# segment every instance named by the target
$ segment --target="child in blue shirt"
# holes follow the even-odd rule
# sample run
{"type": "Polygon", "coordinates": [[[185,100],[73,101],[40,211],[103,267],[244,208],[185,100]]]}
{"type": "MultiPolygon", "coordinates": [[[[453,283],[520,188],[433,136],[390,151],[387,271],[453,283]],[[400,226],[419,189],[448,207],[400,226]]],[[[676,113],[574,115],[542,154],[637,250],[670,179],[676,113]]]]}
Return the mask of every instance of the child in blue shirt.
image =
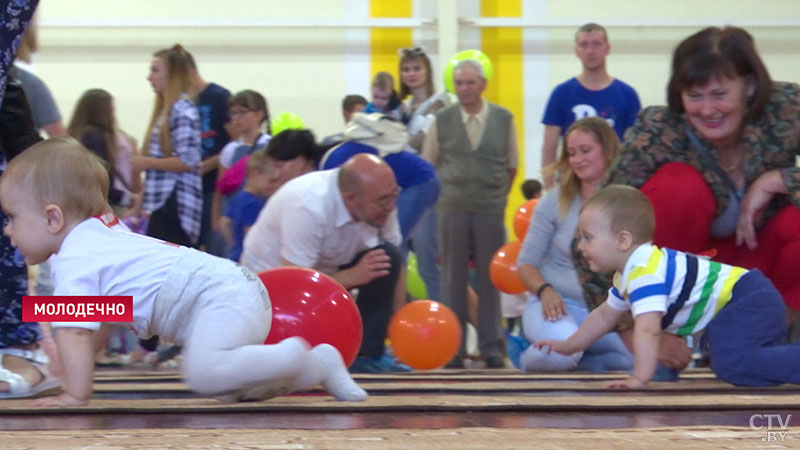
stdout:
{"type": "Polygon", "coordinates": [[[378,112],[386,115],[398,120],[401,120],[403,116],[402,102],[394,88],[394,80],[392,75],[387,72],[381,71],[376,74],[372,81],[371,86],[372,101],[368,103],[363,111],[365,113],[371,113],[378,112]]]}
{"type": "Polygon", "coordinates": [[[661,329],[685,336],[704,330],[708,339],[712,371],[721,379],[732,384],[746,386],[765,386],[787,383],[800,384],[800,344],[786,344],[786,309],[780,294],[770,281],[756,269],[749,270],[700,258],[694,255],[651,245],[655,224],[652,206],[644,194],[631,186],[611,185],[600,191],[583,205],[579,219],[580,242],[578,248],[584,255],[593,271],[615,271],[613,286],[606,301],[592,312],[575,333],[566,340],[544,340],[536,342],[534,346],[567,355],[584,349],[611,330],[625,311],[630,310],[634,317],[634,371],[628,379],[609,383],[608,388],[642,388],[651,380],[656,368],[661,329]]]}
{"type": "Polygon", "coordinates": [[[228,205],[222,225],[223,235],[231,249],[227,258],[238,262],[242,253],[244,237],[249,229],[256,220],[267,199],[277,188],[265,149],[254,151],[248,158],[247,165],[247,175],[243,189],[232,198],[228,205]]]}

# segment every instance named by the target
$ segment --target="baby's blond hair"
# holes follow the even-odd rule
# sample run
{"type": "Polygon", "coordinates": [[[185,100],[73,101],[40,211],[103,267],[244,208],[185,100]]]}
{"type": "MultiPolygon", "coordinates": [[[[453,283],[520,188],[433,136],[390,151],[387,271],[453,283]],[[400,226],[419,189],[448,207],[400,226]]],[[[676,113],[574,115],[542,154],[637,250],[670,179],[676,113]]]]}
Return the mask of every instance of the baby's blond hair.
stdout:
{"type": "Polygon", "coordinates": [[[608,216],[611,229],[615,234],[621,231],[629,231],[633,237],[634,244],[641,244],[652,240],[655,227],[655,220],[653,208],[648,198],[639,190],[631,186],[612,184],[602,189],[582,205],[581,212],[591,208],[597,208],[608,216]]]}
{"type": "Polygon", "coordinates": [[[2,187],[6,188],[10,186],[27,192],[43,206],[50,204],[58,205],[66,217],[77,220],[81,220],[110,211],[107,199],[109,184],[108,173],[102,161],[72,137],[63,137],[42,141],[32,146],[13,159],[8,165],[2,177],[2,187]]]}

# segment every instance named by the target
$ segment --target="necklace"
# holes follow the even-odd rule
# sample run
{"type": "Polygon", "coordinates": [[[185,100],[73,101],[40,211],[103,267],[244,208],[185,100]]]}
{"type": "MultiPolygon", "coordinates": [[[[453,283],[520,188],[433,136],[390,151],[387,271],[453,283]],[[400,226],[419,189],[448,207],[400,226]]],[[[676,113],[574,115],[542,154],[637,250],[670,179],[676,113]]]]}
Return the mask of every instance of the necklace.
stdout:
{"type": "Polygon", "coordinates": [[[722,158],[720,153],[718,159],[719,164],[725,172],[730,172],[736,170],[742,163],[744,158],[741,152],[737,151],[734,156],[735,158],[735,162],[731,164],[725,164],[722,158]]]}
{"type": "Polygon", "coordinates": [[[723,167],[723,170],[727,172],[730,172],[738,168],[739,167],[741,162],[737,162],[737,163],[730,166],[723,167]]]}

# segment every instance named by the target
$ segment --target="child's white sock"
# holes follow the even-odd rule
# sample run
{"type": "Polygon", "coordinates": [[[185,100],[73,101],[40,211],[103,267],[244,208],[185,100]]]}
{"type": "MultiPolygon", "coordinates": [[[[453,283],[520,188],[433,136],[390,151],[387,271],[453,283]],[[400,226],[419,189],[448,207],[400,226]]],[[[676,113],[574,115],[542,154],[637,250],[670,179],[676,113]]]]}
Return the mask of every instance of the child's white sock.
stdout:
{"type": "Polygon", "coordinates": [[[366,391],[357,385],[350,375],[346,368],[339,352],[336,348],[328,344],[319,344],[311,350],[312,355],[316,358],[319,363],[324,374],[322,384],[330,394],[340,401],[363,401],[368,395],[366,391]]]}

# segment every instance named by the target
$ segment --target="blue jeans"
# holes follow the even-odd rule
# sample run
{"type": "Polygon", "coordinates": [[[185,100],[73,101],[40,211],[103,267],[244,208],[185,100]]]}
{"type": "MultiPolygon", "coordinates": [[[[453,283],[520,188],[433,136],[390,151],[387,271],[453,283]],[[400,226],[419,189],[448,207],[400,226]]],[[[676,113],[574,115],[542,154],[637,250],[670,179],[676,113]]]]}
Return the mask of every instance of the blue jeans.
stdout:
{"type": "Polygon", "coordinates": [[[418,272],[426,287],[428,299],[440,301],[440,271],[437,259],[438,251],[438,245],[436,235],[436,219],[433,207],[438,199],[440,188],[439,178],[435,176],[427,181],[420,184],[404,188],[397,200],[398,219],[403,239],[402,249],[404,260],[409,250],[411,240],[413,243],[413,247],[417,256],[418,272]]]}
{"type": "Polygon", "coordinates": [[[769,386],[784,383],[800,384],[800,344],[787,344],[786,310],[781,295],[769,280],[759,270],[751,270],[740,279],[734,287],[731,300],[711,320],[706,329],[712,370],[721,379],[731,384],[745,386],[769,386]]]}
{"type": "Polygon", "coordinates": [[[440,278],[441,274],[438,259],[437,219],[435,210],[432,207],[423,217],[416,228],[412,233],[411,238],[411,244],[417,257],[417,270],[426,287],[428,300],[441,301],[440,286],[440,278]]]}
{"type": "Polygon", "coordinates": [[[440,183],[438,177],[434,176],[430,179],[422,183],[404,188],[397,199],[396,206],[398,214],[398,219],[402,235],[404,252],[407,252],[407,243],[414,229],[423,217],[425,213],[431,209],[435,204],[438,198],[440,187],[440,183]]]}
{"type": "MultiPolygon", "coordinates": [[[[520,357],[521,369],[525,371],[557,371],[577,369],[595,372],[603,372],[617,370],[629,370],[633,368],[633,356],[615,331],[605,335],[584,351],[568,355],[562,355],[555,353],[547,354],[545,350],[540,350],[532,346],[525,350],[520,357]]],[[[590,312],[583,302],[571,299],[563,299],[568,314],[553,322],[545,319],[542,311],[540,299],[532,296],[527,305],[523,317],[523,331],[530,342],[547,339],[564,340],[573,334],[588,316],[590,312]]]]}

